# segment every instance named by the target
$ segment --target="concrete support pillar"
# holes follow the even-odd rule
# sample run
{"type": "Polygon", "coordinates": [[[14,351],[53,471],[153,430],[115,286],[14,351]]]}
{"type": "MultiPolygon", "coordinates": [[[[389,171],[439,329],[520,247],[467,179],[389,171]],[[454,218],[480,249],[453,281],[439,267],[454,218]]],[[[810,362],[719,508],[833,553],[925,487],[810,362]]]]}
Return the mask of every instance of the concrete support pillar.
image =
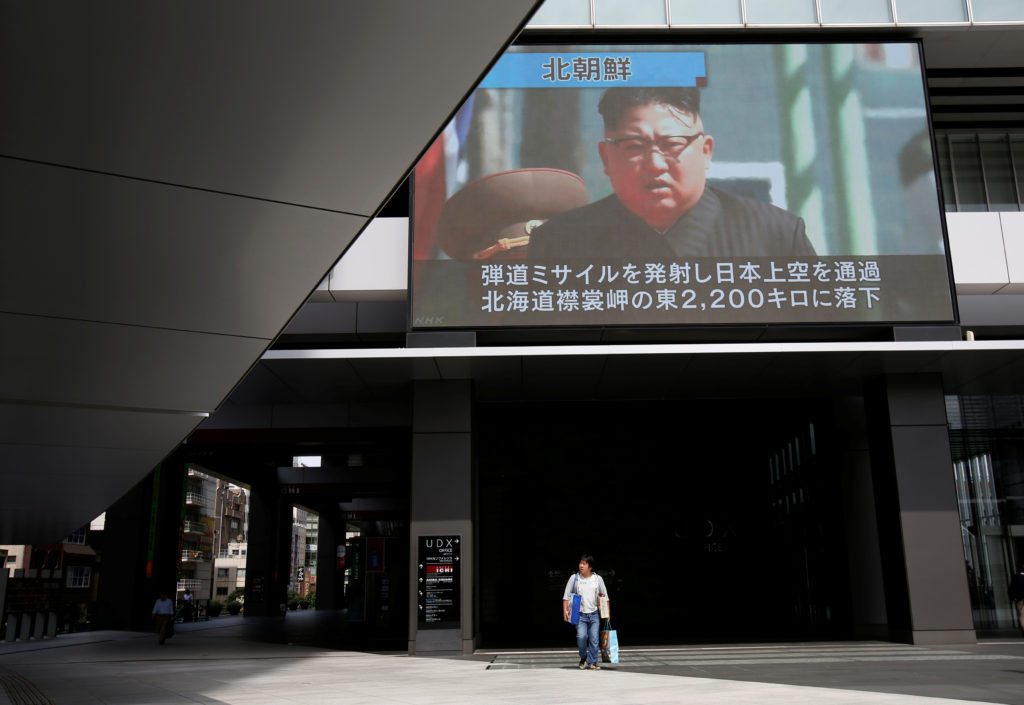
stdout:
{"type": "Polygon", "coordinates": [[[28,612],[25,612],[20,614],[20,626],[18,635],[18,639],[22,641],[27,641],[31,639],[32,617],[32,613],[28,612]]]}
{"type": "Polygon", "coordinates": [[[158,592],[162,590],[173,599],[175,592],[180,551],[179,538],[186,465],[181,455],[176,452],[106,511],[102,572],[97,599],[98,621],[104,628],[144,630],[150,628],[152,607],[158,592]]]}
{"type": "Polygon", "coordinates": [[[414,654],[445,653],[473,653],[477,637],[476,603],[474,590],[476,570],[474,524],[476,505],[474,458],[472,443],[472,388],[469,380],[451,381],[417,381],[414,389],[410,536],[409,653],[414,654]],[[458,535],[460,539],[460,623],[458,628],[419,629],[418,590],[418,552],[420,536],[458,535]]]}
{"type": "Polygon", "coordinates": [[[861,639],[885,639],[889,638],[879,535],[863,397],[845,397],[835,401],[834,411],[841,482],[851,601],[851,619],[854,637],[861,639]]]}
{"type": "Polygon", "coordinates": [[[251,489],[245,589],[245,616],[268,616],[281,615],[286,609],[288,584],[290,577],[290,548],[292,525],[292,505],[282,493],[279,484],[267,482],[253,485],[251,489]]]}
{"type": "Polygon", "coordinates": [[[46,622],[48,618],[48,612],[36,612],[34,615],[34,625],[32,635],[32,639],[37,640],[42,640],[45,634],[46,626],[46,622]]]}
{"type": "Polygon", "coordinates": [[[941,377],[936,374],[884,376],[867,385],[866,400],[874,486],[890,638],[916,644],[972,643],[976,640],[968,592],[941,377]]]}
{"type": "Polygon", "coordinates": [[[345,513],[339,510],[334,512],[321,512],[318,517],[318,533],[317,537],[318,547],[316,572],[317,580],[316,590],[318,610],[332,610],[344,608],[343,579],[344,570],[338,568],[337,546],[345,544],[345,513]]]}
{"type": "Polygon", "coordinates": [[[0,548],[0,618],[2,618],[6,604],[6,593],[8,577],[8,571],[6,559],[8,554],[6,549],[0,548]]]}

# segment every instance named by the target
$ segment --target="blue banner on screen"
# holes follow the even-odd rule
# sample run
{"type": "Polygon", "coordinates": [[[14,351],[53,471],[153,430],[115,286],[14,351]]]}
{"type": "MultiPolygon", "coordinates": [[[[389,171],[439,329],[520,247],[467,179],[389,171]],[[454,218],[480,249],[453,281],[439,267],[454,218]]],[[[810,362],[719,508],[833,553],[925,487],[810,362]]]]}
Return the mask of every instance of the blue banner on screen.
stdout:
{"type": "Polygon", "coordinates": [[[613,85],[646,87],[659,86],[695,87],[703,84],[706,75],[704,52],[597,52],[545,53],[505,54],[480,84],[481,88],[515,89],[564,87],[569,88],[605,88],[613,85]]]}
{"type": "Polygon", "coordinates": [[[674,45],[524,46],[509,49],[423,157],[414,171],[410,295],[412,328],[444,328],[761,325],[948,323],[956,319],[918,42],[842,42],[674,45]]]}

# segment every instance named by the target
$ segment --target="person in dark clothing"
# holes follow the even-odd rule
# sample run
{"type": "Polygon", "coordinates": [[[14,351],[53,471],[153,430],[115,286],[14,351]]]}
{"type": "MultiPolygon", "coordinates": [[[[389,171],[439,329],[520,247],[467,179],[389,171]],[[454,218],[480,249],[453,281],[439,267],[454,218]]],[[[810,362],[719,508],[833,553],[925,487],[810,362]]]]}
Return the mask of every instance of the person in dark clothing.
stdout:
{"type": "Polygon", "coordinates": [[[1024,565],[1012,576],[1009,591],[1009,596],[1013,603],[1016,610],[1016,615],[1019,629],[1024,633],[1024,565]]]}
{"type": "Polygon", "coordinates": [[[530,259],[547,261],[585,258],[589,260],[636,258],[654,260],[700,257],[814,256],[815,251],[806,235],[804,220],[773,205],[726,193],[706,185],[706,174],[714,152],[714,138],[706,132],[699,111],[699,91],[695,88],[668,87],[660,88],[610,88],[604,94],[598,106],[605,125],[605,138],[597,145],[601,160],[615,194],[599,201],[553,217],[532,232],[529,245],[530,259]]]}
{"type": "Polygon", "coordinates": [[[185,589],[182,599],[182,607],[181,611],[182,621],[186,624],[195,620],[194,603],[194,597],[190,589],[185,589]]]}

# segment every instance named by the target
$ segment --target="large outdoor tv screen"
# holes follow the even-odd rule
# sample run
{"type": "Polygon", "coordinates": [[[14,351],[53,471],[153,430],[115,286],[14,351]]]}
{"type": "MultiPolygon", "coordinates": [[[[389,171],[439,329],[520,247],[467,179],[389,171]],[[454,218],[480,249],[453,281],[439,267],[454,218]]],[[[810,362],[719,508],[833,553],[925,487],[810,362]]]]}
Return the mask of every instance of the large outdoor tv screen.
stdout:
{"type": "Polygon", "coordinates": [[[412,327],[483,327],[810,323],[937,322],[954,320],[951,292],[918,45],[914,43],[863,43],[855,44],[760,44],[641,46],[520,46],[503,56],[420,161],[413,180],[411,299],[412,327]]]}

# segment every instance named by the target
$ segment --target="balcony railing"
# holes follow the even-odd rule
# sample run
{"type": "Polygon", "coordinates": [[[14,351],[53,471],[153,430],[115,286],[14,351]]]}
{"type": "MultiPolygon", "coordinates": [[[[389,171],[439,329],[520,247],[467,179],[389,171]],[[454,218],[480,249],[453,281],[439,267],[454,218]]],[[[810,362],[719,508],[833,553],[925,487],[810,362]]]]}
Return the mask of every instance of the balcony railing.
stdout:
{"type": "Polygon", "coordinates": [[[191,550],[187,549],[181,551],[181,562],[192,562],[208,560],[210,556],[207,552],[196,550],[191,550]]]}
{"type": "Polygon", "coordinates": [[[207,531],[207,525],[203,522],[188,520],[183,520],[183,531],[190,533],[201,533],[205,534],[207,531]]]}
{"type": "Polygon", "coordinates": [[[179,579],[177,582],[177,591],[182,591],[187,589],[193,591],[198,590],[201,586],[201,581],[198,579],[179,579]]]}
{"type": "Polygon", "coordinates": [[[193,492],[186,492],[185,499],[186,504],[199,505],[205,506],[208,505],[208,500],[205,495],[193,492]]]}

